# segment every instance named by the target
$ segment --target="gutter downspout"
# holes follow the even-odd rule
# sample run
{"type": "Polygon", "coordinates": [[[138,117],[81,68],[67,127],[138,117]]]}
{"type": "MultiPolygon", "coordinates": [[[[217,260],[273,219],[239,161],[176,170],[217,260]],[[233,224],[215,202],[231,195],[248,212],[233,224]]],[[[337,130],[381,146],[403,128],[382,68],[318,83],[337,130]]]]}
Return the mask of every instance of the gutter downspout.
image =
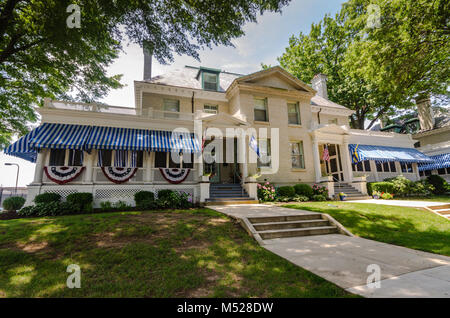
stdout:
{"type": "Polygon", "coordinates": [[[192,113],[194,113],[194,97],[195,93],[193,90],[192,95],[191,101],[192,107],[192,113]]]}
{"type": "Polygon", "coordinates": [[[320,126],[320,113],[322,109],[323,108],[320,108],[317,114],[319,115],[317,115],[318,119],[318,123],[320,126]]]}

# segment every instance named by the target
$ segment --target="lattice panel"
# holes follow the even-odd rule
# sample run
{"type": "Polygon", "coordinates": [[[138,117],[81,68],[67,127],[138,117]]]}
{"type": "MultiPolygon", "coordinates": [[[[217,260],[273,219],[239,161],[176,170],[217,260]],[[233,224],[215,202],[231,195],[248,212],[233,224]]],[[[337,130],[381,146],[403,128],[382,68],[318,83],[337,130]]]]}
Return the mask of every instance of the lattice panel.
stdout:
{"type": "Polygon", "coordinates": [[[78,193],[79,191],[75,189],[62,189],[60,190],[46,190],[42,193],[47,193],[45,192],[52,193],[56,193],[60,195],[62,199],[63,200],[64,200],[68,197],[67,196],[73,193],[78,193]]]}
{"type": "Polygon", "coordinates": [[[95,192],[95,199],[98,200],[107,200],[111,199],[124,200],[134,200],[134,194],[142,190],[140,189],[129,189],[125,188],[123,189],[119,189],[115,188],[117,189],[97,189],[95,192]]]}

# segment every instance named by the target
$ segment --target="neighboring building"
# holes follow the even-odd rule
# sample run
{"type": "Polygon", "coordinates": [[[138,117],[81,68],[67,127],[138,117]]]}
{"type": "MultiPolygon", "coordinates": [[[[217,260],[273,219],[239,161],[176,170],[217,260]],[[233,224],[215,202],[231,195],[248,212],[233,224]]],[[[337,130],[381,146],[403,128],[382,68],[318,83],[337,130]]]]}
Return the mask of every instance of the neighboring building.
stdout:
{"type": "Polygon", "coordinates": [[[349,117],[354,111],[327,99],[326,76],[321,74],[316,76],[311,87],[294,77],[279,66],[247,75],[231,73],[216,69],[190,66],[153,78],[149,75],[151,67],[147,65],[143,81],[135,81],[135,108],[45,100],[45,107],[37,109],[43,119],[40,126],[6,149],[6,153],[37,162],[34,181],[28,187],[28,204],[38,192],[59,192],[64,196],[73,192],[93,192],[96,205],[103,201],[133,201],[133,194],[140,190],[156,191],[168,188],[190,193],[195,201],[216,200],[218,196],[225,198],[229,196],[256,199],[256,183],[252,176],[260,172],[270,172],[275,164],[274,157],[268,162],[264,159],[279,150],[279,167],[276,172],[264,174],[257,181],[269,181],[277,185],[304,183],[312,184],[321,182],[327,186],[333,195],[335,186],[346,184],[362,195],[366,194],[366,181],[382,180],[402,173],[412,180],[419,180],[418,164],[432,161],[414,148],[415,141],[408,135],[389,132],[375,132],[349,128],[349,117]],[[202,139],[205,139],[205,153],[209,143],[223,140],[224,148],[215,150],[217,156],[223,155],[227,162],[201,163],[202,139]],[[267,137],[256,135],[258,148],[254,147],[252,136],[235,136],[228,133],[227,128],[255,128],[257,133],[259,128],[269,128],[267,137]],[[175,139],[172,130],[182,128],[188,130],[175,139]],[[180,162],[174,161],[170,152],[182,153],[180,162]],[[221,131],[222,135],[210,142],[208,135],[221,131]],[[241,162],[229,149],[241,150],[241,162]],[[255,150],[259,151],[261,157],[252,164],[249,159],[256,156],[255,150]],[[240,184],[247,194],[238,195],[240,184]],[[329,154],[329,160],[323,160],[325,148],[329,154]],[[238,184],[222,188],[216,184],[238,184]],[[279,128],[278,137],[270,128],[279,128]]]}
{"type": "Polygon", "coordinates": [[[423,164],[419,165],[419,171],[421,178],[433,174],[439,175],[450,182],[450,119],[449,112],[438,109],[433,110],[429,99],[424,99],[418,99],[416,103],[418,111],[406,120],[396,119],[391,120],[392,123],[388,125],[377,125],[372,128],[373,131],[389,131],[407,134],[411,134],[413,139],[416,140],[415,146],[418,150],[431,157],[433,163],[423,164]]]}

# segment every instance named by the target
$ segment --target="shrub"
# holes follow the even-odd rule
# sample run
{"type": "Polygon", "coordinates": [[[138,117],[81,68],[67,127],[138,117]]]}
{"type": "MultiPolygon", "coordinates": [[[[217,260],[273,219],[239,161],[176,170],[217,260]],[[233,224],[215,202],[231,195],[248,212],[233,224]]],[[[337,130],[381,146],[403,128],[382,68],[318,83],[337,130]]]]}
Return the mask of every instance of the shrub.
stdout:
{"type": "Polygon", "coordinates": [[[405,196],[410,195],[412,194],[412,190],[413,182],[410,180],[401,175],[398,176],[389,180],[389,182],[393,184],[393,190],[392,192],[399,196],[405,196]]]}
{"type": "Polygon", "coordinates": [[[328,191],[327,187],[314,184],[312,187],[313,191],[313,195],[323,195],[326,199],[328,196],[328,191]]]}
{"type": "Polygon", "coordinates": [[[284,196],[278,196],[276,200],[279,202],[289,202],[291,200],[290,197],[284,196]]]}
{"type": "Polygon", "coordinates": [[[166,199],[172,197],[173,197],[174,191],[169,189],[165,189],[158,191],[158,199],[166,199]]]}
{"type": "Polygon", "coordinates": [[[380,197],[382,198],[380,199],[388,200],[393,199],[394,195],[393,197],[393,194],[387,193],[382,193],[380,197]]]}
{"type": "Polygon", "coordinates": [[[268,182],[267,182],[263,184],[257,184],[257,190],[258,198],[260,201],[267,202],[274,201],[275,199],[276,194],[275,187],[268,182]]]}
{"type": "Polygon", "coordinates": [[[139,207],[145,200],[145,202],[154,201],[154,193],[149,191],[139,191],[134,195],[134,199],[137,207],[139,207]]]}
{"type": "Polygon", "coordinates": [[[103,211],[109,211],[113,209],[113,206],[111,202],[109,201],[103,201],[101,202],[100,203],[100,209],[103,211]]]}
{"type": "Polygon", "coordinates": [[[309,198],[311,198],[313,194],[313,190],[311,186],[307,184],[297,184],[294,186],[295,192],[298,195],[305,196],[309,198]]]}
{"type": "Polygon", "coordinates": [[[38,195],[34,198],[34,202],[37,204],[41,203],[60,202],[61,200],[61,195],[60,195],[56,193],[51,193],[47,192],[38,195]]]}
{"type": "Polygon", "coordinates": [[[304,195],[295,195],[292,199],[293,201],[298,202],[305,202],[309,200],[309,197],[304,195]]]}
{"type": "Polygon", "coordinates": [[[446,192],[447,184],[445,180],[441,177],[437,175],[431,175],[427,177],[427,182],[433,186],[434,188],[433,193],[436,194],[443,194],[446,192]]]}
{"type": "Polygon", "coordinates": [[[3,201],[3,208],[7,211],[16,211],[21,209],[25,203],[25,198],[18,196],[13,196],[8,198],[3,201]]]}
{"type": "Polygon", "coordinates": [[[73,207],[78,207],[78,210],[84,212],[92,212],[93,208],[92,210],[93,197],[92,193],[85,192],[82,192],[78,193],[73,193],[68,195],[66,199],[68,203],[72,204],[73,207]]]}
{"type": "Polygon", "coordinates": [[[25,207],[16,212],[18,213],[16,214],[23,216],[30,216],[37,215],[37,213],[36,206],[32,205],[25,207]]]}
{"type": "Polygon", "coordinates": [[[183,202],[185,199],[180,195],[178,193],[171,190],[160,190],[158,193],[157,207],[165,209],[174,208],[179,208],[182,206],[183,202]]]}
{"type": "Polygon", "coordinates": [[[283,186],[278,188],[278,195],[286,197],[291,198],[295,195],[295,191],[294,187],[290,186],[283,186]]]}
{"type": "Polygon", "coordinates": [[[367,186],[368,195],[371,196],[373,195],[373,191],[372,186],[375,182],[367,182],[366,186],[367,186]]]}
{"type": "Polygon", "coordinates": [[[119,210],[125,210],[131,207],[125,202],[120,200],[118,201],[113,204],[113,208],[119,210]]]}
{"type": "Polygon", "coordinates": [[[389,182],[376,182],[372,183],[372,191],[383,192],[391,193],[395,193],[394,191],[394,187],[393,183],[389,182]]]}
{"type": "Polygon", "coordinates": [[[144,200],[140,201],[139,205],[137,205],[138,208],[142,210],[151,210],[159,208],[158,202],[154,200],[144,200]]]}
{"type": "Polygon", "coordinates": [[[327,199],[328,198],[324,195],[320,194],[315,194],[317,195],[313,195],[312,199],[314,200],[312,201],[326,201],[327,199]]]}

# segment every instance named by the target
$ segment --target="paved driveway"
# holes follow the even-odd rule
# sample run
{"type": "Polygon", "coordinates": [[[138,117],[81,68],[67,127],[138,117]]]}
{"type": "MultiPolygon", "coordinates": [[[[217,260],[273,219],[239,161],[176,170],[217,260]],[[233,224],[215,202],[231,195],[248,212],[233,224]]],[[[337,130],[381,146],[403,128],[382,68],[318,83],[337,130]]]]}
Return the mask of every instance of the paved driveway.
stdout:
{"type": "MultiPolygon", "coordinates": [[[[268,250],[324,278],[353,293],[368,297],[450,297],[450,257],[433,254],[361,238],[335,234],[265,240],[262,246],[268,250]],[[367,287],[367,279],[370,274],[367,269],[370,264],[379,265],[381,277],[381,287],[373,289],[367,287]]],[[[263,205],[237,205],[233,206],[214,206],[210,208],[237,218],[244,218],[254,216],[270,216],[309,213],[313,212],[263,205]]]]}

